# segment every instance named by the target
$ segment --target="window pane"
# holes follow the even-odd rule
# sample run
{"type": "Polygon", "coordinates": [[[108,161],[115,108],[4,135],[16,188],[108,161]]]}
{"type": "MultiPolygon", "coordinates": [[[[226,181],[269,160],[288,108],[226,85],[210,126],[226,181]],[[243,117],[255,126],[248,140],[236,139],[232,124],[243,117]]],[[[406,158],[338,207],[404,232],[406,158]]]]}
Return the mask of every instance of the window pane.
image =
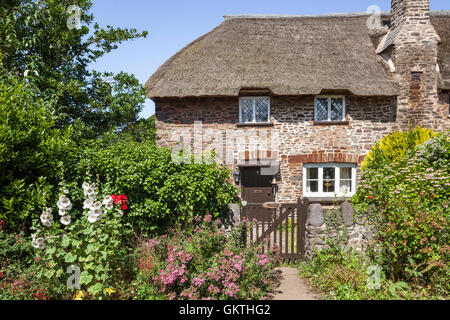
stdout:
{"type": "Polygon", "coordinates": [[[307,192],[318,192],[318,181],[310,180],[311,181],[307,181],[307,192]]]}
{"type": "Polygon", "coordinates": [[[334,180],[335,178],[335,168],[333,167],[324,167],[323,170],[323,179],[328,180],[334,180]]]}
{"type": "Polygon", "coordinates": [[[269,120],[269,99],[267,98],[256,98],[255,113],[256,118],[256,122],[268,122],[269,120]]]}
{"type": "Polygon", "coordinates": [[[333,180],[324,180],[323,183],[323,192],[335,192],[335,181],[333,180]]]}
{"type": "Polygon", "coordinates": [[[307,168],[307,180],[314,179],[318,179],[318,168],[307,168]]]}
{"type": "Polygon", "coordinates": [[[352,191],[351,187],[352,185],[352,181],[350,180],[341,180],[340,183],[340,192],[343,193],[351,193],[352,191]]]}
{"type": "Polygon", "coordinates": [[[316,99],[315,113],[316,115],[316,121],[324,121],[328,120],[328,98],[320,98],[316,99]]]}
{"type": "Polygon", "coordinates": [[[323,170],[323,192],[335,192],[335,168],[331,167],[332,168],[328,167],[329,168],[324,167],[323,170]]]}
{"type": "Polygon", "coordinates": [[[334,121],[340,121],[344,119],[344,111],[343,98],[332,98],[331,101],[331,120],[334,121]]]}
{"type": "Polygon", "coordinates": [[[352,168],[341,168],[340,171],[340,178],[345,180],[346,179],[352,179],[352,168]]]}
{"type": "Polygon", "coordinates": [[[253,122],[253,99],[250,98],[240,99],[241,117],[241,122],[253,122]]]}

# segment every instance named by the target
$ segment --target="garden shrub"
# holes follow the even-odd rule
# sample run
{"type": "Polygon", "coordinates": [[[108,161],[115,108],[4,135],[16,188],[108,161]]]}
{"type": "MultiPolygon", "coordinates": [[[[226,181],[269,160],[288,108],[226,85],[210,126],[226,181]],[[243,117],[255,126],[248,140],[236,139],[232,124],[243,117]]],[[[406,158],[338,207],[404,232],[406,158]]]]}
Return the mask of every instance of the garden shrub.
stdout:
{"type": "Polygon", "coordinates": [[[43,97],[39,91],[31,84],[0,71],[0,218],[5,220],[7,229],[11,231],[17,231],[22,227],[29,226],[31,221],[31,215],[41,207],[44,201],[44,195],[49,195],[53,185],[57,185],[59,167],[61,162],[69,156],[74,148],[71,139],[72,130],[69,126],[66,130],[54,128],[55,120],[52,99],[43,97]]]}
{"type": "Polygon", "coordinates": [[[79,156],[75,170],[71,175],[77,179],[75,184],[79,184],[87,173],[113,193],[127,194],[130,200],[130,212],[126,218],[138,229],[144,233],[155,232],[163,233],[170,227],[178,223],[185,223],[198,212],[212,215],[224,219],[228,212],[228,204],[234,202],[237,191],[229,181],[230,175],[229,170],[214,163],[203,162],[199,163],[177,163],[173,161],[169,148],[159,148],[152,143],[139,143],[125,140],[115,142],[114,144],[98,143],[94,146],[86,149],[79,156]]]}
{"type": "Polygon", "coordinates": [[[441,294],[448,294],[450,279],[449,267],[450,263],[450,202],[450,130],[440,134],[406,153],[404,157],[393,163],[386,164],[380,169],[373,169],[369,166],[363,173],[357,193],[351,201],[359,214],[368,214],[371,221],[376,227],[377,235],[373,253],[374,259],[382,265],[388,277],[395,280],[402,280],[428,285],[441,294]]]}
{"type": "Polygon", "coordinates": [[[242,241],[242,234],[246,224],[234,230],[230,237],[218,227],[221,221],[214,221],[210,214],[203,218],[197,217],[193,219],[194,229],[186,230],[177,229],[171,232],[169,236],[165,235],[142,243],[138,261],[139,275],[133,286],[135,299],[177,299],[186,300],[217,299],[224,300],[235,299],[242,300],[246,299],[257,300],[270,298],[278,275],[274,270],[279,261],[273,253],[263,254],[260,246],[249,245],[247,248],[242,241]]]}
{"type": "Polygon", "coordinates": [[[374,146],[366,157],[362,164],[362,169],[381,169],[384,165],[397,162],[405,156],[407,151],[415,148],[415,146],[420,145],[430,139],[435,135],[434,130],[423,128],[419,127],[406,131],[398,132],[396,131],[386,136],[374,146]]]}

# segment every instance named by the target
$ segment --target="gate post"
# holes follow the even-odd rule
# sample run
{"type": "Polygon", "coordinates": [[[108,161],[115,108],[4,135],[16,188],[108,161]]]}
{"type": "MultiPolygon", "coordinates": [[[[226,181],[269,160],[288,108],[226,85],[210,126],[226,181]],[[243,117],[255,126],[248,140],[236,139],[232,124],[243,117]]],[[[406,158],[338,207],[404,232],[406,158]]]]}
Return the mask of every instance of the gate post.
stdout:
{"type": "Polygon", "coordinates": [[[303,260],[305,259],[305,240],[306,230],[307,212],[309,205],[309,199],[307,198],[299,198],[297,204],[297,217],[298,221],[297,234],[298,252],[300,255],[300,259],[303,260]]]}

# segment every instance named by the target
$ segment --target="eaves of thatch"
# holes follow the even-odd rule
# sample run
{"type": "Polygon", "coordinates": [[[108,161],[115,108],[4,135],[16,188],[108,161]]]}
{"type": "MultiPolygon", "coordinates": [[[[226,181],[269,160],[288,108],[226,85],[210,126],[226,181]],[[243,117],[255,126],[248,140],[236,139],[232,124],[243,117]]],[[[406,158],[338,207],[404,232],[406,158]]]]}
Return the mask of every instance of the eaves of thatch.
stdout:
{"type": "Polygon", "coordinates": [[[190,44],[173,56],[158,69],[145,84],[148,94],[152,99],[168,97],[238,96],[241,89],[250,88],[268,89],[275,95],[316,95],[326,91],[347,91],[358,96],[391,96],[399,94],[397,86],[384,64],[383,59],[377,55],[367,24],[368,14],[339,14],[315,16],[236,16],[226,17],[222,24],[190,44]]]}

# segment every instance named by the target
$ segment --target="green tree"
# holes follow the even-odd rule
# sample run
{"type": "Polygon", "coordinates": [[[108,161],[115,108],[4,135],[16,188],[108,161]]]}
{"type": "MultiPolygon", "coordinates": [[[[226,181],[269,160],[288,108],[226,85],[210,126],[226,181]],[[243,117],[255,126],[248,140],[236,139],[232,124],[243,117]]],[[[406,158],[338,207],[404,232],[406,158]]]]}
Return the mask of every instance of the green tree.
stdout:
{"type": "Polygon", "coordinates": [[[139,32],[134,29],[126,29],[110,27],[102,28],[94,21],[93,15],[89,13],[93,2],[89,0],[79,0],[75,2],[78,7],[74,7],[74,0],[1,0],[0,6],[0,51],[5,69],[17,75],[28,77],[44,95],[57,95],[58,99],[55,105],[55,110],[60,117],[57,121],[58,127],[72,123],[81,122],[90,134],[99,134],[116,128],[120,129],[136,121],[145,101],[145,91],[134,76],[123,72],[116,74],[91,71],[88,66],[99,58],[117,48],[122,42],[147,36],[147,32],[139,32]],[[77,27],[77,13],[79,12],[79,27],[77,27]]]}

